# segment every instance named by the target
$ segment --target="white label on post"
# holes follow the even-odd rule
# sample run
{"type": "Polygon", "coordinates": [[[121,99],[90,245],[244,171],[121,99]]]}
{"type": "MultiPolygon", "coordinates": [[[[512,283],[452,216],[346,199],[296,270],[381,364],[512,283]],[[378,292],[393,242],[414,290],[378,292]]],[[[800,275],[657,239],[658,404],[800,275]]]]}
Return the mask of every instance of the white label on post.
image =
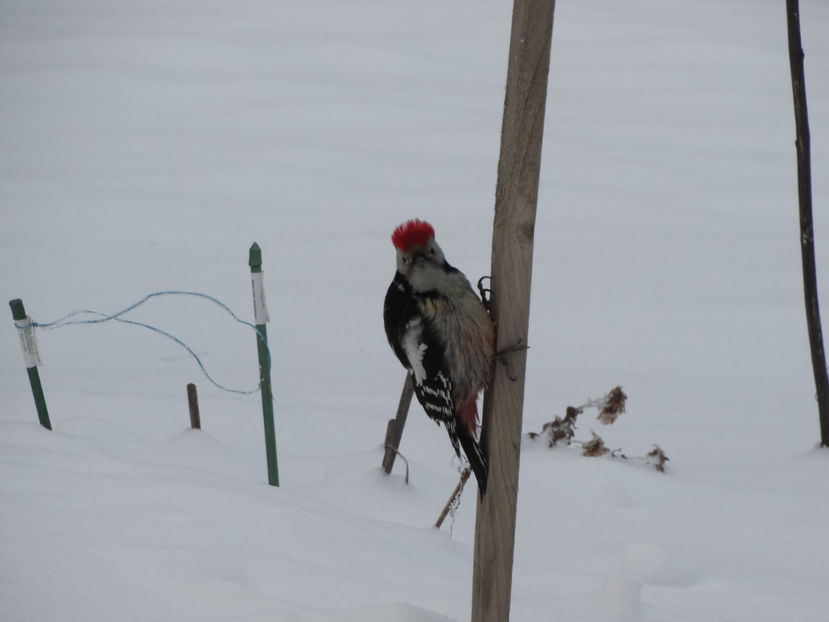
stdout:
{"type": "Polygon", "coordinates": [[[254,314],[255,324],[259,325],[266,324],[269,320],[269,316],[266,304],[263,281],[263,272],[251,272],[253,294],[254,314]]]}
{"type": "Polygon", "coordinates": [[[31,318],[27,316],[24,320],[15,321],[25,364],[27,368],[35,367],[41,364],[36,338],[35,329],[31,318]]]}

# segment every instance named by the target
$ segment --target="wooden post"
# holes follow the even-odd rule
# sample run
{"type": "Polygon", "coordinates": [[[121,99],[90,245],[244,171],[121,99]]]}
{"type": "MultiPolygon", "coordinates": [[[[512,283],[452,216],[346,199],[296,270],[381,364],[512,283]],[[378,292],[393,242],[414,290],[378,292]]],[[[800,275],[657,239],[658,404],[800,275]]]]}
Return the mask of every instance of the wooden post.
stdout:
{"type": "Polygon", "coordinates": [[[195,383],[189,383],[187,386],[187,392],[191,425],[191,429],[201,429],[200,422],[200,415],[198,402],[197,389],[195,383]]]}
{"type": "Polygon", "coordinates": [[[397,454],[402,435],[413,394],[413,387],[411,374],[408,372],[404,383],[397,411],[395,418],[388,421],[384,447],[386,447],[382,464],[385,474],[390,474],[397,454]]]}
{"type": "Polygon", "coordinates": [[[829,388],[818,298],[812,208],[810,149],[810,139],[802,48],[798,0],[787,0],[788,45],[795,117],[800,229],[801,254],[806,317],[817,398],[822,446],[829,447],[829,388]]]}
{"type": "Polygon", "coordinates": [[[554,8],[555,0],[514,0],[509,58],[496,192],[492,255],[491,290],[491,312],[497,328],[496,347],[499,354],[492,382],[485,395],[482,426],[482,445],[488,457],[490,467],[487,491],[478,502],[476,518],[471,622],[506,622],[509,618],[513,561],[527,340],[528,332],[533,244],[554,8]]]}
{"type": "Polygon", "coordinates": [[[273,398],[270,374],[271,364],[271,358],[267,338],[267,329],[266,324],[269,320],[264,294],[261,249],[255,241],[249,249],[249,264],[251,271],[255,324],[257,329],[257,348],[260,371],[260,385],[265,438],[268,479],[270,485],[279,487],[279,481],[273,407],[273,398]]]}
{"type": "Polygon", "coordinates": [[[19,334],[21,347],[34,400],[40,424],[48,430],[52,429],[41,381],[37,367],[40,363],[34,331],[31,319],[27,317],[23,303],[21,299],[14,299],[9,302],[16,328],[19,334]]]}

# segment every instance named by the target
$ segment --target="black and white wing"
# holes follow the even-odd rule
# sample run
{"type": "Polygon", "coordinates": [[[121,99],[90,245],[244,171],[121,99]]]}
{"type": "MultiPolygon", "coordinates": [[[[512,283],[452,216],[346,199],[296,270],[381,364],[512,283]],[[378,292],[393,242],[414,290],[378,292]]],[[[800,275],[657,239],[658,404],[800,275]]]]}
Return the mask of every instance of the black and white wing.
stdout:
{"type": "Polygon", "coordinates": [[[413,296],[404,281],[395,279],[388,290],[384,307],[384,322],[388,340],[399,360],[412,374],[415,395],[429,417],[433,420],[446,426],[455,451],[459,454],[460,450],[457,435],[457,424],[451,376],[446,367],[445,355],[433,333],[430,324],[418,310],[418,297],[413,296]]]}

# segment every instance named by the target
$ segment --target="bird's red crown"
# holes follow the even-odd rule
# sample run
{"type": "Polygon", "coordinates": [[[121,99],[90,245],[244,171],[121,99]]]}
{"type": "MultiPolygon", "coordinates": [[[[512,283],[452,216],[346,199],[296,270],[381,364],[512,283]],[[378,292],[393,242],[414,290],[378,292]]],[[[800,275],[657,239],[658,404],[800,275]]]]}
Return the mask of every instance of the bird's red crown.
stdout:
{"type": "Polygon", "coordinates": [[[394,231],[391,237],[391,240],[394,246],[404,252],[415,246],[425,246],[429,240],[434,237],[434,229],[428,222],[417,219],[412,219],[398,226],[394,231]]]}

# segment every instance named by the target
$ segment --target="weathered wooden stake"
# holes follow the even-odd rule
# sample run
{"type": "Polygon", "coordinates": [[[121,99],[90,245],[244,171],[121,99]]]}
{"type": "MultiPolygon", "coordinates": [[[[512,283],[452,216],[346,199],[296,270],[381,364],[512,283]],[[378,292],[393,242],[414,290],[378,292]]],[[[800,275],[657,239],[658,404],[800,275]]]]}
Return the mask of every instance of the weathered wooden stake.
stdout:
{"type": "Polygon", "coordinates": [[[271,359],[267,339],[267,329],[266,324],[269,320],[264,295],[264,290],[262,278],[262,262],[261,249],[255,241],[250,248],[249,255],[249,264],[251,271],[253,294],[254,314],[257,331],[257,347],[260,372],[260,385],[264,427],[268,476],[269,484],[275,486],[279,486],[279,481],[273,408],[273,398],[270,375],[271,359]]]}
{"type": "Polygon", "coordinates": [[[14,299],[9,302],[16,328],[19,332],[21,347],[34,400],[40,424],[48,430],[52,430],[50,419],[38,370],[39,358],[34,333],[34,329],[31,325],[31,320],[27,317],[23,303],[21,299],[14,299]]]}
{"type": "Polygon", "coordinates": [[[476,622],[505,622],[509,620],[518,487],[518,482],[534,234],[554,8],[555,0],[514,0],[509,58],[496,192],[492,255],[491,312],[497,328],[496,348],[499,354],[492,382],[485,395],[482,426],[482,445],[489,459],[488,491],[478,502],[476,518],[471,621],[476,622]]]}
{"type": "Polygon", "coordinates": [[[788,46],[796,128],[796,142],[802,272],[807,326],[818,406],[821,440],[821,446],[829,447],[829,376],[827,372],[818,298],[812,208],[810,138],[805,84],[804,59],[801,38],[798,0],[787,0],[788,46]]]}
{"type": "Polygon", "coordinates": [[[385,450],[382,465],[386,474],[390,474],[397,454],[402,435],[413,394],[413,387],[411,374],[407,373],[404,383],[398,407],[396,417],[388,421],[384,446],[385,450]]]}
{"type": "Polygon", "coordinates": [[[188,383],[187,388],[187,392],[191,425],[191,429],[201,429],[200,420],[200,416],[196,384],[192,383],[188,383]]]}

